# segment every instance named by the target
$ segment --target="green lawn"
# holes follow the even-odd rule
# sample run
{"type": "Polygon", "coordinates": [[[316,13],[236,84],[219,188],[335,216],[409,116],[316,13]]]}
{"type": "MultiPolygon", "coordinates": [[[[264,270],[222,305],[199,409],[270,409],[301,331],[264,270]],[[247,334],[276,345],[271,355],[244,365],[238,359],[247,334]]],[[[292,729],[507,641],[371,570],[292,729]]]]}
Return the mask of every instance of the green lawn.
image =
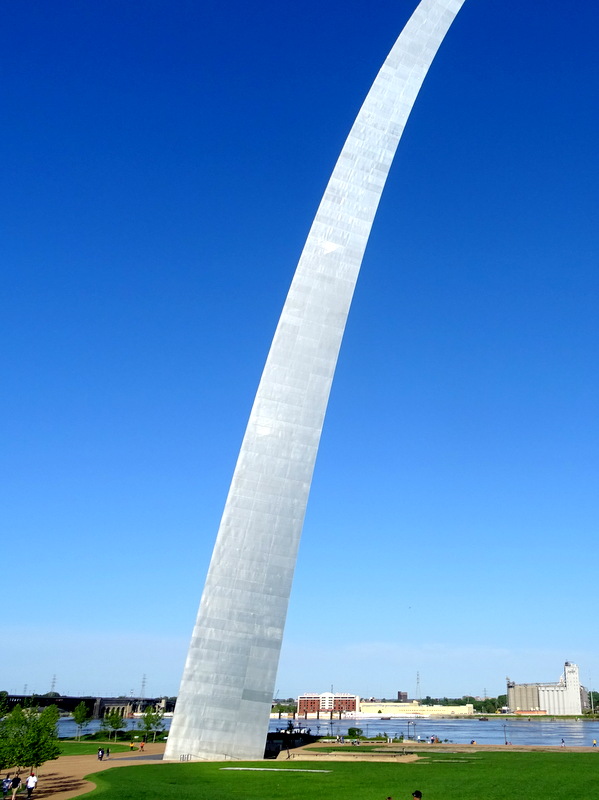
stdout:
{"type": "Polygon", "coordinates": [[[562,800],[599,797],[599,753],[558,753],[437,753],[411,764],[383,763],[348,763],[301,761],[266,762],[246,764],[238,762],[153,765],[113,769],[95,775],[93,779],[98,787],[93,794],[93,800],[145,800],[149,797],[159,797],[163,800],[312,800],[383,800],[390,796],[395,800],[412,800],[411,792],[420,788],[426,800],[506,800],[516,798],[531,800],[562,800]],[[267,771],[240,771],[222,767],[260,767],[267,771]],[[299,769],[329,771],[325,772],[292,772],[299,769]]]}
{"type": "Polygon", "coordinates": [[[382,753],[386,754],[391,753],[401,754],[403,747],[409,752],[414,752],[414,746],[409,751],[407,745],[397,743],[394,748],[391,748],[386,744],[362,744],[358,746],[337,745],[325,746],[305,746],[304,753],[310,753],[311,751],[323,753],[341,753],[349,755],[354,755],[358,756],[362,753],[382,753]]]}
{"type": "MultiPolygon", "coordinates": [[[[60,740],[61,755],[87,755],[96,754],[99,747],[110,748],[111,753],[117,753],[129,751],[129,745],[120,744],[112,742],[100,742],[96,741],[90,742],[84,741],[64,740],[60,740]]],[[[138,749],[137,745],[134,749],[138,749]]]]}

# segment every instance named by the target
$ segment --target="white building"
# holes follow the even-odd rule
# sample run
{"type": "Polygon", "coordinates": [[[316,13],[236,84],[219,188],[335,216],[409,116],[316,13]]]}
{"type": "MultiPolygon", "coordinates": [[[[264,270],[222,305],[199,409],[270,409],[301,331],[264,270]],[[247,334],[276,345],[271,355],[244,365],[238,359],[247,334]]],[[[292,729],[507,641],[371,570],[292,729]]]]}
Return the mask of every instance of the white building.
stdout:
{"type": "Polygon", "coordinates": [[[570,662],[565,662],[564,672],[557,683],[546,683],[516,684],[508,679],[507,687],[508,691],[508,705],[511,711],[517,714],[580,715],[587,704],[587,691],[580,685],[579,670],[577,665],[570,662]]]}

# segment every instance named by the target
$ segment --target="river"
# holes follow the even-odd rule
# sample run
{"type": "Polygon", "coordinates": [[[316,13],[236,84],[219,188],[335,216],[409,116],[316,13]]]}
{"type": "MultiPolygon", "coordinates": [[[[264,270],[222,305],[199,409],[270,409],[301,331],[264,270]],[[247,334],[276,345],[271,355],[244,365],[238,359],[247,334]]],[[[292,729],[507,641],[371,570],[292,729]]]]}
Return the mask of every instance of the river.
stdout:
{"type": "MultiPolygon", "coordinates": [[[[77,726],[71,716],[60,718],[58,724],[58,733],[60,738],[75,738],[77,734],[77,726]]],[[[124,719],[124,729],[131,732],[131,740],[141,739],[142,735],[142,731],[140,730],[141,722],[141,718],[124,719]]],[[[101,725],[100,720],[94,719],[83,727],[82,734],[90,734],[100,730],[101,725]]],[[[171,723],[171,717],[164,717],[163,722],[165,732],[156,735],[157,742],[163,737],[165,738],[171,723]]]]}
{"type": "MultiPolygon", "coordinates": [[[[562,738],[567,746],[591,746],[594,738],[599,740],[599,721],[569,720],[541,720],[533,718],[507,718],[503,716],[489,716],[484,722],[475,717],[471,719],[450,719],[428,718],[383,720],[379,718],[364,718],[356,720],[306,720],[296,721],[296,726],[310,728],[312,733],[319,735],[347,736],[348,727],[360,727],[366,737],[381,734],[397,737],[403,733],[405,738],[415,739],[419,736],[425,740],[433,736],[452,743],[468,744],[473,740],[480,744],[505,744],[506,740],[515,745],[560,745],[562,738]]],[[[275,731],[286,726],[287,720],[271,720],[269,730],[275,731]]]]}
{"type": "MultiPolygon", "coordinates": [[[[295,726],[309,728],[313,734],[324,736],[347,735],[349,727],[359,727],[367,737],[382,734],[397,737],[403,733],[405,738],[415,739],[419,736],[425,740],[436,735],[440,740],[458,744],[470,743],[473,739],[480,744],[504,744],[506,740],[515,745],[550,745],[559,746],[563,737],[567,746],[591,746],[594,738],[599,740],[599,721],[569,720],[542,720],[534,718],[507,718],[503,716],[489,716],[485,722],[476,717],[469,719],[448,719],[428,718],[383,720],[379,718],[332,720],[295,720],[295,726]]],[[[78,728],[71,717],[62,717],[58,724],[60,738],[74,738],[78,728]]],[[[132,739],[141,738],[140,719],[125,720],[132,739]]],[[[287,719],[270,719],[269,731],[274,732],[288,725],[287,719]]],[[[92,733],[100,729],[100,720],[92,720],[85,728],[84,733],[92,733]]],[[[172,718],[167,717],[163,720],[165,731],[157,736],[157,740],[166,737],[172,718]]]]}

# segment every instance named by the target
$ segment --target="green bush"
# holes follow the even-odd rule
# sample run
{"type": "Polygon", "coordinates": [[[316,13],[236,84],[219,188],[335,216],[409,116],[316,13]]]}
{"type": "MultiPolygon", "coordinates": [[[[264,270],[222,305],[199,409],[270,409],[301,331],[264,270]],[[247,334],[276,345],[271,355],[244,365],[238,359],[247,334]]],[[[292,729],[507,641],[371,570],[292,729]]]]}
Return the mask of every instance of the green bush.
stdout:
{"type": "Polygon", "coordinates": [[[353,739],[359,738],[363,736],[363,729],[356,727],[350,727],[349,726],[347,736],[348,734],[348,738],[353,739]]]}

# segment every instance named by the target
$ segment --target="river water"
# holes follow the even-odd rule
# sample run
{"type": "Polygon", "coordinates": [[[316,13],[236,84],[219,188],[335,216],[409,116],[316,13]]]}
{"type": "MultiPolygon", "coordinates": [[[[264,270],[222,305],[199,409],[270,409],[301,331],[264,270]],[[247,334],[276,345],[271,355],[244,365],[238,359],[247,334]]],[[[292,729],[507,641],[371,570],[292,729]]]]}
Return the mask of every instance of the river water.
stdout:
{"type": "MultiPolygon", "coordinates": [[[[359,727],[367,737],[382,734],[397,737],[403,733],[405,738],[429,740],[431,736],[453,743],[467,744],[473,740],[481,744],[504,744],[506,740],[515,745],[549,745],[559,746],[563,737],[567,746],[591,746],[594,738],[599,741],[599,721],[567,720],[545,720],[522,718],[513,719],[500,716],[489,716],[485,722],[476,717],[469,719],[446,719],[428,718],[383,720],[379,718],[371,718],[335,720],[295,720],[296,728],[309,728],[313,734],[324,736],[347,735],[348,727],[359,727]]],[[[58,722],[59,736],[63,738],[76,737],[77,727],[71,717],[62,717],[58,722]]],[[[140,719],[125,720],[132,739],[141,738],[140,719]]],[[[270,719],[269,731],[273,732],[287,727],[288,719],[270,719]]],[[[100,729],[99,720],[93,720],[84,728],[84,733],[91,733],[100,729]]],[[[163,720],[165,732],[157,735],[157,741],[166,736],[172,719],[168,717],[163,720]]]]}
{"type": "MultiPolygon", "coordinates": [[[[77,734],[77,726],[71,716],[60,718],[58,724],[58,732],[59,738],[74,738],[77,734]]],[[[130,731],[132,740],[141,739],[143,731],[140,730],[141,720],[138,718],[124,720],[124,729],[130,731]]],[[[89,722],[82,730],[82,734],[90,734],[100,730],[101,725],[100,720],[94,719],[89,722]]],[[[163,724],[166,732],[157,734],[156,740],[158,741],[163,737],[165,737],[171,723],[171,717],[163,718],[163,724]]]]}
{"type": "MultiPolygon", "coordinates": [[[[296,727],[303,726],[314,734],[320,735],[347,736],[348,727],[359,727],[367,737],[382,734],[397,737],[403,733],[405,738],[415,739],[419,736],[425,740],[435,735],[442,741],[447,740],[452,743],[468,744],[473,740],[480,744],[505,744],[506,740],[515,745],[560,745],[562,738],[567,746],[591,746],[594,738],[599,740],[599,721],[567,720],[541,720],[533,718],[506,718],[502,716],[491,716],[485,722],[476,717],[469,719],[446,719],[428,718],[383,720],[379,718],[363,718],[355,720],[306,720],[296,721],[296,727]]],[[[269,730],[275,731],[286,726],[287,720],[271,720],[269,730]]]]}

